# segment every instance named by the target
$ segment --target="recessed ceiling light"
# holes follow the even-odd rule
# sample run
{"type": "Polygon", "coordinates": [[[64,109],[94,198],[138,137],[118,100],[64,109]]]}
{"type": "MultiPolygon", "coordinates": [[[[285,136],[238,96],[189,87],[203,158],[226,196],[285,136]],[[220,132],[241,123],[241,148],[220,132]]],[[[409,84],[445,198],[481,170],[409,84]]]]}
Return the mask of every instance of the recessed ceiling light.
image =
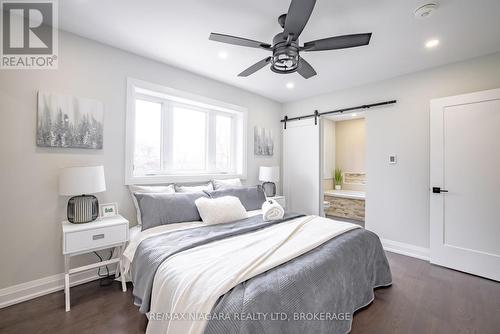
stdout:
{"type": "Polygon", "coordinates": [[[225,51],[221,51],[218,53],[218,57],[222,59],[227,59],[228,55],[229,54],[225,51]]]}
{"type": "Polygon", "coordinates": [[[428,41],[427,41],[425,45],[428,48],[433,48],[439,45],[440,41],[437,39],[432,39],[428,41]]]}
{"type": "Polygon", "coordinates": [[[293,89],[295,86],[293,82],[289,82],[286,84],[286,88],[291,89],[293,89]]]}

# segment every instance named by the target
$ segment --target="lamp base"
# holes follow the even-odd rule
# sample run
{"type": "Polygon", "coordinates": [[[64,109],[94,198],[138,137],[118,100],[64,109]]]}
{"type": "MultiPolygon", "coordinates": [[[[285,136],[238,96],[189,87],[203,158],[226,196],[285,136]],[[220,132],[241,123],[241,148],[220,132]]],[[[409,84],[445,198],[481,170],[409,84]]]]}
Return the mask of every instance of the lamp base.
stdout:
{"type": "Polygon", "coordinates": [[[82,223],[86,223],[91,222],[97,219],[98,215],[98,201],[96,197],[92,195],[82,195],[80,196],[75,196],[69,199],[67,209],[67,217],[69,222],[77,224],[82,223]]]}
{"type": "Polygon", "coordinates": [[[276,194],[276,187],[275,183],[271,182],[264,182],[262,185],[266,197],[274,197],[276,194]]]}

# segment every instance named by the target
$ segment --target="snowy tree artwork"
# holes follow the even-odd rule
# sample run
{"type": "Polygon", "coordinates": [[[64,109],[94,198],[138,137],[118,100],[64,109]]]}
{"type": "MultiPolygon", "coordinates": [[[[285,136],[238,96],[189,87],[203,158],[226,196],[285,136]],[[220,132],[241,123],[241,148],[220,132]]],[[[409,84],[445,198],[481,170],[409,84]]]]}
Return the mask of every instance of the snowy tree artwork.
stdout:
{"type": "Polygon", "coordinates": [[[269,156],[273,156],[274,142],[273,133],[271,129],[264,128],[255,126],[254,131],[254,154],[256,155],[269,156]]]}
{"type": "Polygon", "coordinates": [[[38,146],[43,147],[74,148],[97,149],[102,149],[103,145],[103,115],[104,109],[103,105],[100,101],[89,99],[42,92],[38,92],[37,131],[36,141],[38,146]]]}

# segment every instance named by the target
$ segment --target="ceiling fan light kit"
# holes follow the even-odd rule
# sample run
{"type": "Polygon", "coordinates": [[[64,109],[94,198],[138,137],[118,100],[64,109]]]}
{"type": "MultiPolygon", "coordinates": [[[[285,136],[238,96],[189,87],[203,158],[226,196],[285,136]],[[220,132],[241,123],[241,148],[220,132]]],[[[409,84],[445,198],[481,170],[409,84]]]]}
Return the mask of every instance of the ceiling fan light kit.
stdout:
{"type": "Polygon", "coordinates": [[[300,56],[300,52],[322,51],[349,48],[368,45],[371,38],[372,33],[355,34],[333,37],[307,42],[301,47],[299,44],[299,37],[308,21],[315,6],[316,0],[292,0],[287,14],[283,14],[278,18],[278,22],[284,31],[274,36],[272,45],[265,43],[244,38],[234,36],[215,33],[211,33],[209,39],[214,41],[241,46],[257,48],[272,51],[272,56],[266,58],[254,64],[239,74],[238,76],[246,77],[270,64],[270,67],[273,72],[281,74],[287,74],[297,72],[303,77],[307,79],[317,74],[313,67],[303,58],[300,56]]]}
{"type": "Polygon", "coordinates": [[[273,56],[271,60],[271,70],[276,73],[281,73],[283,74],[295,72],[297,70],[299,63],[299,48],[296,42],[289,45],[285,43],[281,43],[281,45],[277,45],[273,50],[273,56]]]}

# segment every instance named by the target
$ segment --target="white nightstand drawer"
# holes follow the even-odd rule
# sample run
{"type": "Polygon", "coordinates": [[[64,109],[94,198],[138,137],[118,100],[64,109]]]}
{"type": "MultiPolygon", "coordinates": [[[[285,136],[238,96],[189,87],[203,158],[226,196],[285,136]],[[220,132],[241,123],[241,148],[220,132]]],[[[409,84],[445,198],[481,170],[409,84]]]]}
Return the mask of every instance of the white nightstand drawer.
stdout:
{"type": "Polygon", "coordinates": [[[108,226],[92,229],[79,231],[69,232],[66,233],[65,237],[64,254],[72,253],[119,243],[127,241],[128,235],[128,224],[120,224],[118,225],[108,226]]]}

